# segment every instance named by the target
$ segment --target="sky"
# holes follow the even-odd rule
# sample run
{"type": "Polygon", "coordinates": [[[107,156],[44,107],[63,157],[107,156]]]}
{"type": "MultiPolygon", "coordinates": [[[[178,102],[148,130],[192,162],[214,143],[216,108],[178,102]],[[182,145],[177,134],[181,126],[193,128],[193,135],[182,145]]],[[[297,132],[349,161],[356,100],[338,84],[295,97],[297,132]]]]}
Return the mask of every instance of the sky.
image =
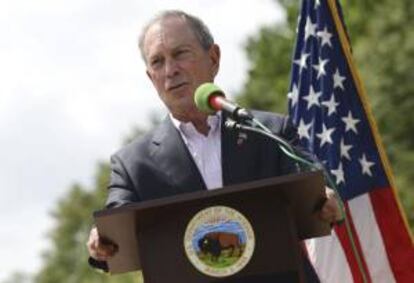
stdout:
{"type": "Polygon", "coordinates": [[[121,142],[134,126],[148,126],[150,114],[164,109],[145,74],[145,69],[137,49],[137,37],[144,23],[160,10],[172,8],[184,10],[202,18],[210,28],[222,52],[221,70],[216,82],[230,95],[242,88],[248,66],[243,47],[248,36],[254,36],[262,25],[270,25],[283,19],[283,13],[273,0],[224,0],[218,1],[196,0],[153,0],[149,1],[127,0],[0,0],[0,188],[1,194],[0,217],[0,282],[16,271],[34,273],[42,266],[41,254],[48,246],[47,233],[53,225],[50,213],[75,181],[86,186],[92,184],[97,161],[108,160],[109,156],[121,146],[121,142]]]}

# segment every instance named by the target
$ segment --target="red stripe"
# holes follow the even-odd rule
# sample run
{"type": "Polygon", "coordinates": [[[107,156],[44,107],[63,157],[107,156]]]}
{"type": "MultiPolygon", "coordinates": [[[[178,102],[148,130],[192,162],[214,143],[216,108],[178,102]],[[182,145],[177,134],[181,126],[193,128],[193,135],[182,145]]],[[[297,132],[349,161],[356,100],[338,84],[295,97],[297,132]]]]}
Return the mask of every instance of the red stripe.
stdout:
{"type": "Polygon", "coordinates": [[[380,230],[391,267],[397,282],[414,282],[414,248],[405,224],[401,216],[399,208],[392,190],[389,188],[372,191],[370,194],[371,201],[376,220],[380,230]]]}
{"type": "MultiPolygon", "coordinates": [[[[363,276],[352,248],[351,242],[346,230],[346,226],[344,222],[344,224],[335,227],[335,231],[343,248],[345,255],[347,260],[355,283],[363,282],[363,276]]],[[[352,218],[349,211],[349,207],[347,203],[345,205],[345,209],[348,221],[350,225],[351,231],[357,251],[360,256],[362,262],[362,266],[364,270],[367,277],[368,282],[372,282],[366,263],[364,255],[362,251],[359,239],[354,226],[352,218]]]]}

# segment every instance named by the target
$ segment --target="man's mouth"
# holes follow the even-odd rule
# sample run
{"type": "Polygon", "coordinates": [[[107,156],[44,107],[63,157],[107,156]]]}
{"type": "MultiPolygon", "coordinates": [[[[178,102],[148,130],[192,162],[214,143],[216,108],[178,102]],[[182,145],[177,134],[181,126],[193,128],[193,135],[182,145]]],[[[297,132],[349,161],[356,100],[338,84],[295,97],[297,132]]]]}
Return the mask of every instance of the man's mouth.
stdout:
{"type": "Polygon", "coordinates": [[[166,90],[171,91],[178,89],[183,86],[188,84],[185,82],[177,84],[176,84],[172,86],[168,87],[169,88],[166,90]]]}

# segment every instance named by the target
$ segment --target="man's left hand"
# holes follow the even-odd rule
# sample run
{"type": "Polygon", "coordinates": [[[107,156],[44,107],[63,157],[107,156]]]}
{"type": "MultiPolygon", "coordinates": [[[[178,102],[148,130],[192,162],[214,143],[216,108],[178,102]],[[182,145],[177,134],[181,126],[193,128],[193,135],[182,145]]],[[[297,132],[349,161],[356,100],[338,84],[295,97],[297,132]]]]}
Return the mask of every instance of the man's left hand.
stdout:
{"type": "Polygon", "coordinates": [[[335,191],[330,188],[326,187],[326,196],[327,198],[323,205],[321,209],[318,213],[319,213],[320,220],[321,219],[332,224],[337,223],[343,220],[343,215],[340,207],[339,202],[336,196],[335,191]]]}

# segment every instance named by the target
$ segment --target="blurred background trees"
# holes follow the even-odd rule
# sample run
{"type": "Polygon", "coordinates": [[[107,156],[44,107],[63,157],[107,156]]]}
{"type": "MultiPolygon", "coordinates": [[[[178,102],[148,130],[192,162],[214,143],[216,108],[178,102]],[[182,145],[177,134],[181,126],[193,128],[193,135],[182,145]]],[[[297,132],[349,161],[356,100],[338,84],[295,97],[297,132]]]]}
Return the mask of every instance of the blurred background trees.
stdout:
{"type": "MultiPolygon", "coordinates": [[[[414,227],[414,190],[410,189],[414,181],[414,170],[409,166],[414,164],[414,73],[414,13],[414,6],[411,0],[350,0],[342,1],[344,14],[353,49],[354,58],[361,73],[382,138],[396,177],[398,191],[411,227],[414,227]]],[[[27,275],[17,273],[3,283],[18,282],[54,283],[58,282],[81,283],[117,283],[142,282],[141,273],[111,276],[92,270],[87,263],[87,252],[85,244],[93,221],[92,212],[103,207],[109,175],[109,165],[105,162],[98,162],[94,187],[86,188],[80,184],[74,184],[57,204],[52,214],[55,224],[49,234],[51,246],[44,254],[43,267],[30,282],[27,275]]],[[[238,101],[246,107],[287,113],[287,97],[292,55],[294,44],[299,1],[277,0],[286,11],[286,20],[276,25],[264,27],[247,40],[245,47],[249,62],[248,78],[237,97],[238,101]]],[[[126,141],[146,131],[135,129],[126,141]]],[[[152,119],[156,125],[157,119],[155,115],[152,119]]]]}
{"type": "MultiPolygon", "coordinates": [[[[342,2],[344,16],[353,49],[353,55],[367,91],[369,101],[396,178],[397,188],[411,228],[414,227],[414,192],[412,188],[414,181],[414,170],[410,169],[414,162],[414,115],[410,113],[414,107],[414,70],[414,31],[412,27],[414,23],[414,3],[409,0],[349,0],[342,2]]],[[[254,36],[248,39],[246,46],[246,50],[250,65],[248,78],[238,97],[238,101],[245,107],[254,108],[287,113],[287,95],[292,53],[294,46],[295,35],[299,5],[298,1],[279,0],[286,12],[286,21],[278,26],[264,27],[254,36]]]]}
{"type": "Polygon", "coordinates": [[[60,200],[52,214],[55,224],[53,229],[49,234],[51,246],[43,255],[43,267],[34,279],[34,282],[41,283],[54,283],[58,282],[73,283],[126,283],[141,282],[141,276],[138,272],[123,275],[111,276],[91,269],[87,262],[88,258],[87,254],[86,239],[88,239],[90,229],[93,223],[92,212],[102,208],[105,202],[106,196],[106,185],[108,182],[110,171],[109,164],[101,162],[97,166],[97,170],[93,188],[86,188],[78,184],[73,185],[65,196],[60,200]]]}

